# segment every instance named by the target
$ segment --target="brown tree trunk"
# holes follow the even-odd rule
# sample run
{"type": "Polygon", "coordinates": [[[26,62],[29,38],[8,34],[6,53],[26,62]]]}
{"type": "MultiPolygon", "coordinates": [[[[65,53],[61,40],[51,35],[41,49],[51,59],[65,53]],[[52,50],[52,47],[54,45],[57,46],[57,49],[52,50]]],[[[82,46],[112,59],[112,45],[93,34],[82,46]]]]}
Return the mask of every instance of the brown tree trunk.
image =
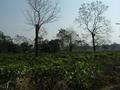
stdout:
{"type": "Polygon", "coordinates": [[[69,48],[69,52],[72,52],[73,47],[72,42],[72,38],[70,34],[70,39],[69,48]]]}
{"type": "Polygon", "coordinates": [[[95,41],[95,35],[96,34],[92,33],[92,40],[93,48],[93,52],[96,52],[96,48],[95,41]]]}
{"type": "Polygon", "coordinates": [[[69,52],[73,52],[72,51],[73,48],[71,38],[70,40],[69,47],[69,52]]]}
{"type": "Polygon", "coordinates": [[[38,38],[39,30],[39,26],[40,25],[36,24],[35,29],[35,55],[37,58],[38,54],[38,38]]]}

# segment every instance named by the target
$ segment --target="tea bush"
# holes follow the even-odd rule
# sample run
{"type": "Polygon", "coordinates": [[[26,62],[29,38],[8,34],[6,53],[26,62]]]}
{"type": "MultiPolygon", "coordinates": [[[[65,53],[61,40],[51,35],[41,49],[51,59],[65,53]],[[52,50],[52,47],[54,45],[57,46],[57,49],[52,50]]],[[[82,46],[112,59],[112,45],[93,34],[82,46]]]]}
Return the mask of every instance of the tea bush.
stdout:
{"type": "MultiPolygon", "coordinates": [[[[71,53],[69,54],[42,54],[38,57],[34,57],[33,55],[21,55],[23,54],[9,55],[1,54],[0,57],[0,90],[7,90],[5,89],[12,90],[97,90],[103,86],[111,83],[112,81],[109,80],[117,80],[116,79],[113,78],[111,79],[111,76],[105,74],[105,65],[109,64],[111,61],[113,65],[117,65],[116,64],[112,59],[116,57],[113,53],[96,53],[97,54],[89,53],[71,53]],[[111,55],[111,54],[112,54],[112,58],[111,55]]],[[[119,61],[119,57],[116,59],[117,63],[120,63],[119,61]]]]}

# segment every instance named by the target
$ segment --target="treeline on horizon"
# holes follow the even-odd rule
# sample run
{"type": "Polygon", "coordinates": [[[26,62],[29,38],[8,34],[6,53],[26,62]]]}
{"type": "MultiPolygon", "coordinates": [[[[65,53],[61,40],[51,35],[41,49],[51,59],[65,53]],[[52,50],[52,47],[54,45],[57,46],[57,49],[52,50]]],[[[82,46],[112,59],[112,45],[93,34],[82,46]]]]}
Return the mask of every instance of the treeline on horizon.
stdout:
{"type": "MultiPolygon", "coordinates": [[[[51,40],[43,39],[43,37],[39,37],[38,49],[39,53],[48,53],[65,52],[77,52],[92,51],[93,49],[93,47],[88,43],[87,42],[84,38],[80,38],[78,34],[74,31],[70,30],[71,31],[64,29],[60,29],[58,33],[56,34],[56,38],[51,40]]],[[[24,36],[16,35],[13,39],[11,36],[5,35],[1,30],[0,33],[0,53],[34,53],[34,40],[32,40],[24,36]]],[[[108,43],[104,44],[96,45],[97,52],[98,51],[120,51],[120,44],[115,43],[107,44],[108,43]]]]}
{"type": "Polygon", "coordinates": [[[11,36],[6,36],[1,30],[0,35],[0,52],[24,52],[22,53],[34,52],[36,57],[37,55],[38,57],[38,52],[46,52],[50,53],[63,52],[72,52],[91,51],[95,52],[98,51],[119,51],[120,49],[120,45],[116,43],[109,44],[109,36],[111,32],[111,25],[110,20],[108,20],[104,14],[108,9],[108,6],[103,3],[101,2],[103,1],[97,1],[89,3],[85,3],[81,4],[79,10],[78,15],[79,16],[75,18],[75,20],[79,25],[81,31],[79,34],[77,33],[71,28],[64,29],[64,28],[59,29],[59,31],[56,35],[56,38],[52,40],[48,40],[43,37],[46,35],[46,31],[44,29],[46,24],[50,23],[56,20],[59,12],[59,8],[57,3],[51,3],[51,1],[49,0],[27,0],[28,4],[30,8],[29,9],[26,13],[28,19],[27,21],[30,26],[34,27],[35,36],[33,40],[31,40],[24,36],[18,35],[17,35],[13,38],[9,37],[11,36]],[[82,34],[82,29],[85,32],[83,33],[82,34]]]}
{"type": "MultiPolygon", "coordinates": [[[[108,39],[109,35],[111,32],[111,27],[110,20],[108,20],[104,14],[108,9],[109,7],[100,1],[97,0],[97,1],[89,3],[85,3],[81,4],[78,12],[78,16],[75,19],[75,21],[79,24],[80,30],[82,30],[86,33],[82,35],[82,32],[81,32],[78,34],[71,28],[67,29],[60,29],[56,36],[57,38],[53,40],[49,41],[44,39],[43,37],[45,33],[44,34],[44,29],[45,25],[52,22],[56,20],[59,13],[59,7],[57,3],[51,3],[51,1],[50,0],[44,1],[46,0],[27,0],[30,8],[28,12],[26,13],[27,15],[28,20],[27,20],[30,26],[34,26],[35,34],[34,45],[34,50],[35,56],[38,56],[38,52],[62,52],[60,51],[70,52],[91,51],[96,52],[98,49],[98,51],[103,50],[112,50],[111,46],[109,47],[105,45],[107,45],[109,41],[108,39]],[[80,34],[81,34],[80,37],[79,34],[80,34]]],[[[113,48],[118,51],[118,47],[117,49],[113,48]]]]}

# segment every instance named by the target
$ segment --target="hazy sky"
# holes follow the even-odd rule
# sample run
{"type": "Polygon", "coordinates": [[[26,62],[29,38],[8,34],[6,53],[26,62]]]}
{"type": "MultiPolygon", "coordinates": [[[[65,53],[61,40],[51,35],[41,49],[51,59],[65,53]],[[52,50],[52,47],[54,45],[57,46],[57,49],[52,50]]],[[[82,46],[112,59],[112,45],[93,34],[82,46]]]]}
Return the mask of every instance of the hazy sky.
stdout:
{"type": "MultiPolygon", "coordinates": [[[[4,32],[4,33],[13,37],[17,34],[23,35],[25,36],[33,39],[34,37],[34,29],[30,27],[26,24],[27,22],[24,14],[28,7],[27,8],[27,4],[26,0],[0,0],[0,30],[4,32]]],[[[75,19],[78,15],[78,10],[80,6],[83,2],[88,2],[97,1],[95,0],[59,0],[59,5],[61,9],[58,20],[56,22],[46,25],[46,30],[48,33],[48,35],[46,37],[49,39],[55,38],[55,35],[58,31],[58,29],[63,28],[73,27],[78,33],[80,32],[80,28],[78,28],[78,25],[80,24],[75,23],[75,19]]],[[[120,22],[120,0],[100,0],[104,3],[110,7],[106,13],[107,18],[111,20],[112,28],[113,31],[111,35],[112,35],[111,39],[113,42],[117,42],[120,43],[120,36],[119,38],[120,32],[120,26],[116,25],[115,24],[115,23],[120,22]]]]}

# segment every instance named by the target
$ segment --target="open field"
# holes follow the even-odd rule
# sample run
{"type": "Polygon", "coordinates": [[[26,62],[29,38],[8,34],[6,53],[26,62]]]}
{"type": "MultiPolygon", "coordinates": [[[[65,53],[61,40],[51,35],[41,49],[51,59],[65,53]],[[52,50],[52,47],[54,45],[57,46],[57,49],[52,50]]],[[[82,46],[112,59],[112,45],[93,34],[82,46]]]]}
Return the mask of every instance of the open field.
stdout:
{"type": "Polygon", "coordinates": [[[90,52],[84,52],[82,53],[72,53],[66,54],[66,53],[46,54],[40,54],[39,57],[34,57],[34,55],[30,54],[0,54],[0,90],[98,90],[107,86],[115,85],[119,85],[120,83],[120,52],[98,52],[94,54],[90,52]]]}

